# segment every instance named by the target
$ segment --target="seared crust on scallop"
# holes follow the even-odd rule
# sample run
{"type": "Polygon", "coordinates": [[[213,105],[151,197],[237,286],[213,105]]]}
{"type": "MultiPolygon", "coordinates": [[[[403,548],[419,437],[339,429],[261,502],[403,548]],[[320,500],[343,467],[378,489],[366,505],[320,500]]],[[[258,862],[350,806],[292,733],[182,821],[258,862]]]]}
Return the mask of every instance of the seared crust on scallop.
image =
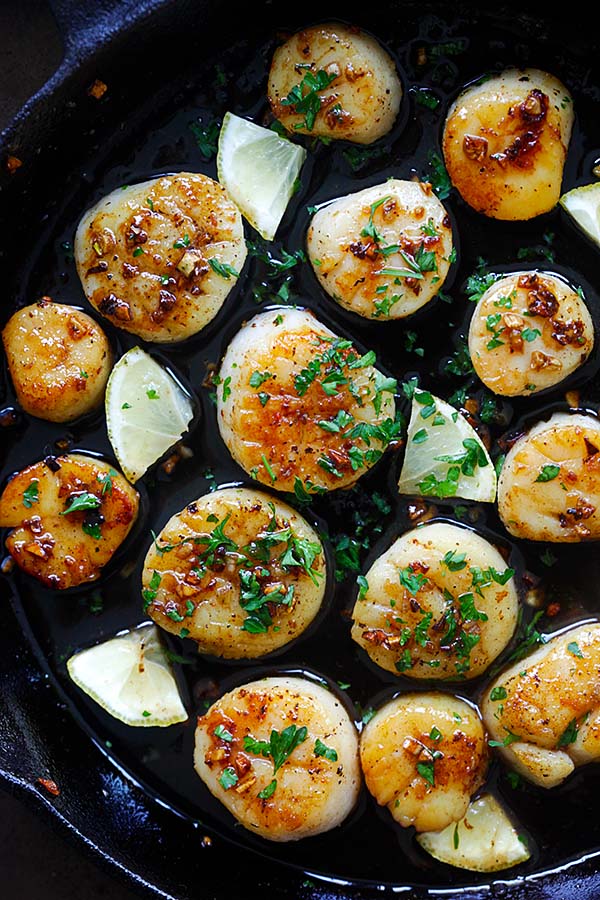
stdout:
{"type": "Polygon", "coordinates": [[[572,98],[564,85],[553,75],[535,68],[521,69],[512,68],[466,88],[452,105],[446,119],[443,137],[443,151],[446,168],[453,184],[466,202],[477,211],[493,218],[504,220],[527,220],[551,210],[559,200],[565,162],[574,120],[572,98]]]}
{"type": "Polygon", "coordinates": [[[470,323],[468,342],[471,360],[479,378],[494,393],[505,396],[530,395],[559,383],[581,366],[590,355],[594,342],[594,325],[588,308],[579,293],[558,275],[550,272],[525,271],[500,277],[484,293],[478,303],[470,323]]]}
{"type": "Polygon", "coordinates": [[[100,326],[89,316],[77,308],[54,302],[45,297],[36,303],[22,308],[13,314],[3,329],[2,338],[9,371],[19,404],[27,414],[53,422],[69,422],[95,409],[102,401],[113,358],[109,341],[100,326]]]}
{"type": "Polygon", "coordinates": [[[539,422],[527,432],[519,437],[507,453],[498,482],[498,510],[504,525],[513,536],[530,540],[572,543],[600,539],[600,421],[591,414],[554,413],[548,421],[539,422]]]}
{"type": "Polygon", "coordinates": [[[482,713],[488,729],[506,763],[530,781],[542,787],[551,788],[561,783],[579,765],[600,760],[600,622],[587,622],[550,638],[546,644],[505,670],[487,687],[483,698],[482,713]]]}
{"type": "Polygon", "coordinates": [[[88,210],[80,221],[75,237],[75,258],[83,289],[90,303],[113,324],[147,341],[178,342],[197,333],[215,317],[237,280],[247,254],[241,214],[218,182],[202,174],[186,172],[165,176],[113,191],[88,210]]]}
{"type": "Polygon", "coordinates": [[[0,497],[0,527],[11,529],[6,540],[7,549],[20,568],[50,588],[61,590],[97,580],[103,568],[126,538],[137,517],[139,505],[139,495],[123,476],[105,461],[81,454],[72,453],[39,461],[20,471],[9,481],[0,497]]]}
{"type": "Polygon", "coordinates": [[[414,826],[418,832],[437,831],[462,818],[475,791],[482,785],[487,773],[488,755],[485,730],[478,712],[462,699],[440,692],[423,692],[401,695],[384,704],[367,724],[361,734],[360,747],[361,764],[367,787],[379,805],[387,807],[395,820],[404,827],[414,826]]]}
{"type": "Polygon", "coordinates": [[[352,613],[352,637],[377,665],[395,674],[421,679],[470,679],[482,674],[507,645],[516,629],[519,605],[513,570],[509,568],[499,551],[482,536],[469,529],[444,522],[431,522],[403,534],[370,567],[352,613]]]}
{"type": "Polygon", "coordinates": [[[376,39],[356,27],[350,27],[337,23],[325,23],[303,29],[289,38],[275,51],[269,74],[268,97],[274,116],[292,133],[304,133],[363,144],[370,144],[390,131],[397,117],[402,96],[402,87],[394,61],[376,39]],[[313,113],[301,101],[307,95],[319,97],[316,109],[313,113]]]}
{"type": "Polygon", "coordinates": [[[406,317],[424,306],[441,290],[449,269],[453,245],[451,223],[444,207],[427,183],[390,179],[384,183],[350,194],[320,208],[313,218],[307,233],[307,250],[315,273],[323,289],[342,306],[366,318],[382,321],[406,317]]]}
{"type": "Polygon", "coordinates": [[[260,657],[289,643],[308,627],[320,609],[326,585],[324,550],[318,535],[305,519],[287,504],[260,491],[241,488],[224,488],[199,498],[169,520],[147,553],[142,578],[146,609],[151,618],[164,629],[197,641],[199,652],[232,659],[260,657]]]}
{"type": "Polygon", "coordinates": [[[395,380],[386,379],[373,365],[374,354],[360,355],[348,340],[342,339],[324,325],[309,311],[287,307],[259,314],[244,325],[229,344],[220,367],[217,395],[217,413],[220,432],[233,457],[253,478],[279,491],[317,493],[351,485],[380,458],[384,450],[397,436],[400,427],[395,421],[395,380]]]}
{"type": "Polygon", "coordinates": [[[221,697],[197,723],[194,762],[196,771],[213,795],[219,799],[239,822],[250,831],[272,841],[292,841],[326,832],[340,825],[356,805],[361,782],[357,730],[345,707],[328,689],[305,678],[286,676],[266,678],[244,684],[221,697]],[[281,742],[294,749],[287,756],[283,752],[277,760],[269,751],[269,743],[285,732],[290,740],[281,742]]]}

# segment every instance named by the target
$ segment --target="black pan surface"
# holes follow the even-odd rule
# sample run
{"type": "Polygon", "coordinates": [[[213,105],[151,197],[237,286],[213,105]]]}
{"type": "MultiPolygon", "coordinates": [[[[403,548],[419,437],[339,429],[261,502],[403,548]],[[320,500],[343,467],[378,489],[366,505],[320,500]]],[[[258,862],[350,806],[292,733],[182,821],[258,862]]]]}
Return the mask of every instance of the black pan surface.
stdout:
{"type": "MultiPolygon", "coordinates": [[[[410,832],[396,828],[365,794],[343,828],[299,843],[274,846],[241,830],[201,784],[191,765],[195,715],[231,686],[265,673],[287,671],[323,679],[344,697],[360,727],[364,714],[392,695],[415,684],[375,669],[349,639],[348,610],[354,599],[356,574],[412,523],[408,501],[394,491],[402,452],[390,453],[350,491],[316,500],[304,511],[327,537],[333,572],[328,610],[303,640],[261,664],[226,664],[196,656],[192,642],[168,637],[190,722],[165,729],[126,729],[91,702],[68,680],[65,660],[74,651],[144,621],[139,587],[142,562],[151,537],[177,510],[215,485],[249,483],[218,437],[209,373],[244,320],[278,300],[270,265],[262,256],[251,256],[239,282],[214,324],[183,345],[147,347],[179,376],[196,401],[196,417],[185,443],[194,453],[168,474],[158,465],[141,481],[142,514],[120,555],[94,587],[56,595],[15,571],[4,577],[16,619],[28,643],[25,667],[7,665],[6,688],[16,696],[1,733],[12,783],[22,780],[22,737],[29,734],[31,749],[64,729],[62,775],[71,782],[54,802],[69,823],[91,841],[91,823],[79,827],[80,807],[98,803],[98,789],[113,801],[99,805],[106,855],[137,876],[149,891],[173,897],[204,896],[198,877],[219,897],[241,888],[244,870],[253,885],[276,883],[291,896],[398,893],[488,895],[490,879],[437,864],[418,849],[410,832]],[[56,715],[48,723],[34,700],[40,690],[51,696],[56,715]],[[170,847],[162,872],[145,841],[170,847]],[[73,760],[71,736],[84,757],[73,760]],[[43,675],[28,666],[31,650],[43,675]]],[[[204,155],[196,139],[195,126],[219,123],[227,110],[268,124],[265,84],[271,54],[281,35],[301,25],[349,15],[333,5],[318,11],[263,4],[225,33],[216,7],[185,4],[142,4],[136,29],[128,18],[129,4],[113,4],[101,28],[89,22],[68,76],[41,97],[41,120],[26,111],[4,141],[25,165],[5,181],[7,239],[2,325],[14,309],[46,296],[87,309],[72,259],[73,232],[83,211],[111,189],[168,172],[193,170],[216,177],[214,154],[204,155]],[[94,101],[84,90],[97,76],[109,86],[104,98],[94,101]]],[[[568,26],[526,12],[410,4],[374,5],[351,19],[381,39],[396,59],[406,87],[403,107],[394,131],[365,155],[349,144],[325,145],[307,139],[308,162],[270,254],[276,258],[303,248],[310,206],[395,176],[433,178],[445,109],[464,84],[508,64],[543,67],[560,77],[573,93],[577,118],[565,173],[564,188],[589,182],[600,153],[599,83],[593,45],[568,26]]],[[[530,422],[567,407],[565,390],[579,390],[579,407],[599,411],[598,350],[575,378],[533,399],[495,405],[470,376],[448,371],[448,360],[461,346],[470,311],[464,292],[465,280],[480,264],[495,272],[527,267],[556,269],[584,289],[597,326],[600,322],[599,251],[573,229],[558,209],[527,223],[498,223],[474,214],[452,190],[445,202],[455,225],[458,258],[444,292],[450,297],[405,323],[377,325],[346,314],[323,294],[307,264],[289,270],[290,301],[311,308],[330,328],[377,352],[379,364],[402,383],[417,374],[424,386],[447,399],[465,387],[489,410],[486,424],[496,456],[506,440],[530,422]]],[[[594,766],[580,771],[558,789],[512,788],[501,765],[494,763],[488,785],[516,814],[532,849],[531,861],[494,879],[493,896],[566,896],[578,872],[597,884],[595,859],[600,851],[600,778],[594,766]]],[[[510,541],[493,508],[451,501],[437,505],[434,515],[475,527],[507,550],[524,587],[540,584],[549,599],[562,599],[562,616],[539,621],[545,633],[599,613],[598,562],[593,546],[532,545],[510,541]]],[[[20,414],[5,369],[2,384],[1,478],[48,454],[67,448],[94,452],[114,461],[102,412],[65,428],[20,414]]],[[[102,322],[118,354],[140,342],[102,322]]],[[[486,678],[450,688],[475,703],[486,678]]],[[[62,15],[74,13],[71,4],[57,4],[62,15]]],[[[524,602],[523,628],[533,613],[524,602]]],[[[399,401],[408,414],[408,402],[400,389],[399,401]]]]}

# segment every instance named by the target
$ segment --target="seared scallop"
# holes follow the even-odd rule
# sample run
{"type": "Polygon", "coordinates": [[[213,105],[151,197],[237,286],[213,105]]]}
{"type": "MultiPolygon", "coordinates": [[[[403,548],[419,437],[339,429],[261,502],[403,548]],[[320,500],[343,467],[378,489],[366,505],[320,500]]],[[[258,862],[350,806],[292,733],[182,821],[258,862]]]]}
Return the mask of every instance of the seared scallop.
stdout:
{"type": "Polygon", "coordinates": [[[2,336],[9,371],[19,405],[27,414],[53,422],[69,422],[95,409],[102,401],[113,358],[110,345],[104,332],[92,318],[77,308],[53,302],[45,297],[36,303],[22,308],[13,314],[3,329],[2,336]]]}
{"type": "Polygon", "coordinates": [[[220,432],[234,459],[255,479],[279,491],[295,492],[303,497],[306,493],[320,493],[352,484],[379,460],[387,446],[397,437],[400,426],[395,420],[395,379],[386,377],[374,367],[375,355],[371,350],[361,356],[353,347],[351,341],[341,338],[323,324],[309,311],[291,307],[260,313],[243,326],[230,343],[223,358],[218,378],[217,411],[220,432]]]}
{"type": "Polygon", "coordinates": [[[305,519],[287,504],[262,492],[241,488],[223,488],[198,499],[170,519],[147,553],[142,577],[146,611],[165,630],[197,640],[199,652],[235,659],[258,657],[284,646],[303,632],[313,620],[320,609],[326,586],[324,549],[318,535],[305,519]]]}
{"type": "Polygon", "coordinates": [[[395,821],[404,827],[413,826],[419,832],[439,831],[464,816],[472,796],[484,782],[488,766],[488,754],[485,730],[477,710],[462,699],[440,692],[422,692],[401,695],[385,703],[365,726],[360,738],[360,758],[367,788],[379,805],[387,807],[395,821]]]}
{"type": "Polygon", "coordinates": [[[563,84],[553,75],[535,68],[520,69],[510,68],[499,74],[467,87],[450,107],[444,127],[443,150],[446,168],[453,184],[467,204],[478,212],[499,220],[527,220],[550,211],[557,203],[560,197],[565,161],[570,141],[574,117],[572,98],[563,84]]]}
{"type": "Polygon", "coordinates": [[[506,396],[529,395],[558,384],[583,364],[591,352],[594,342],[594,325],[589,311],[581,295],[558,275],[547,272],[528,271],[516,273],[499,278],[483,294],[471,319],[468,342],[470,356],[477,375],[488,388],[497,394],[506,396]]]}
{"type": "Polygon", "coordinates": [[[536,541],[571,542],[600,539],[600,421],[591,414],[554,413],[547,421],[539,422],[516,440],[506,456],[498,481],[498,510],[505,527],[515,537],[536,541]]]}
{"type": "Polygon", "coordinates": [[[86,212],[78,226],[74,245],[77,268],[85,294],[92,305],[115,325],[147,341],[175,342],[197,333],[215,317],[235,284],[247,254],[241,214],[218,182],[202,174],[184,172],[117,189],[102,199],[86,212]]]}
{"type": "Polygon", "coordinates": [[[20,568],[50,588],[62,590],[96,580],[127,536],[137,517],[139,504],[139,495],[123,476],[105,461],[79,453],[71,453],[37,462],[20,471],[9,481],[0,497],[0,527],[11,529],[6,540],[7,550],[20,568]]]}
{"type": "Polygon", "coordinates": [[[397,117],[402,96],[402,85],[393,59],[374,37],[357,28],[335,23],[327,23],[306,28],[293,35],[275,51],[269,73],[268,98],[274,115],[290,133],[306,133],[325,138],[346,140],[361,144],[370,144],[390,131],[397,117]]]}
{"type": "Polygon", "coordinates": [[[441,290],[449,269],[453,246],[451,224],[445,209],[428,184],[391,179],[385,182],[338,199],[319,209],[313,218],[307,234],[308,255],[319,282],[326,292],[342,306],[366,318],[384,320],[406,317],[425,305],[441,290]]]}
{"type": "Polygon", "coordinates": [[[372,565],[365,576],[352,613],[352,637],[377,665],[393,673],[421,679],[470,679],[481,674],[508,644],[516,628],[519,602],[514,573],[498,550],[482,536],[467,528],[443,522],[432,522],[418,527],[399,537],[372,565]]]}
{"type": "Polygon", "coordinates": [[[589,622],[570,629],[552,638],[543,646],[505,670],[486,690],[482,706],[483,717],[492,738],[492,743],[511,767],[538,786],[549,788],[559,785],[579,765],[600,760],[600,622],[589,622]]]}
{"type": "Polygon", "coordinates": [[[328,689],[305,678],[281,676],[265,678],[241,685],[223,696],[197,721],[194,762],[196,771],[213,795],[222,802],[240,824],[252,832],[272,841],[292,841],[329,831],[342,823],[355,806],[361,783],[357,730],[345,707],[328,689]]]}

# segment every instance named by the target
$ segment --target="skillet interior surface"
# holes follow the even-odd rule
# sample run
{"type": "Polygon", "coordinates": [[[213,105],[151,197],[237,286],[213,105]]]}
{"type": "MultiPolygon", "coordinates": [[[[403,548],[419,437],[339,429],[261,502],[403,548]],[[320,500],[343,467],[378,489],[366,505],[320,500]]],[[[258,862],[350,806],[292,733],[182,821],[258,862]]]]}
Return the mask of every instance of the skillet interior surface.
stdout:
{"type": "MultiPolygon", "coordinates": [[[[243,321],[274,301],[272,294],[259,306],[252,291],[267,281],[267,263],[253,256],[219,317],[186,344],[148,348],[177,373],[195,399],[196,417],[185,443],[194,452],[168,475],[158,466],[143,479],[141,519],[120,554],[95,586],[56,596],[15,571],[6,577],[16,616],[63,708],[69,728],[74,720],[126,786],[151,798],[149,817],[160,807],[158,833],[172,824],[182,836],[182,853],[196,853],[204,832],[220,841],[220,863],[243,853],[267,879],[270,867],[288,866],[297,887],[310,878],[332,879],[328,891],[419,886],[419,891],[484,886],[491,879],[438,864],[417,849],[411,833],[394,827],[365,794],[346,825],[321,837],[275,847],[238,828],[192,771],[193,721],[220,692],[263,673],[289,671],[324,679],[345,698],[360,727],[363,713],[413,683],[375,670],[349,639],[348,610],[355,596],[356,571],[339,551],[348,537],[362,569],[410,524],[408,502],[394,491],[402,454],[388,454],[353,490],[315,501],[305,512],[329,538],[330,561],[341,577],[330,579],[328,610],[304,639],[263,664],[228,664],[198,657],[189,641],[168,637],[169,648],[182,660],[175,669],[191,720],[167,729],[129,729],[103,713],[71,684],[65,669],[70,653],[144,621],[139,589],[141,568],[152,530],[158,532],[170,516],[215,485],[249,482],[219,440],[208,374],[243,321]]],[[[218,10],[175,4],[144,21],[135,55],[126,27],[104,52],[91,53],[54,97],[57,122],[18,122],[9,146],[25,163],[5,184],[6,252],[2,325],[12,310],[46,296],[87,309],[72,257],[73,232],[82,212],[111,189],[169,172],[192,170],[216,177],[215,161],[202,156],[192,125],[220,121],[227,110],[268,122],[265,85],[270,57],[282,34],[309,23],[315,12],[264,4],[233,33],[219,27],[218,10]],[[81,94],[95,76],[106,82],[109,90],[99,102],[81,94]],[[77,100],[64,108],[69,90],[77,100]]],[[[518,16],[505,7],[488,13],[466,5],[449,10],[433,4],[390,4],[359,13],[352,20],[381,39],[397,60],[406,91],[396,128],[370,153],[362,154],[348,144],[326,145],[305,141],[309,154],[299,186],[271,249],[273,256],[303,248],[310,207],[388,178],[433,177],[431,152],[438,155],[444,112],[462,85],[508,64],[545,68],[563,80],[573,94],[577,118],[563,182],[566,188],[588,182],[600,151],[599,80],[592,45],[532,13],[518,16]],[[441,102],[433,109],[421,104],[424,88],[441,102]],[[420,64],[419,48],[425,47],[428,62],[420,64]]],[[[600,322],[600,280],[597,274],[598,252],[568,224],[558,209],[528,223],[498,223],[474,214],[453,191],[446,203],[456,227],[458,258],[445,289],[452,301],[439,302],[402,324],[366,323],[340,310],[321,291],[308,264],[291,269],[291,302],[309,307],[332,329],[375,351],[382,368],[402,382],[417,374],[424,386],[447,399],[470,379],[447,372],[447,359],[460,347],[470,311],[464,293],[464,282],[482,260],[493,271],[550,266],[584,288],[597,327],[600,322]]],[[[532,849],[531,860],[498,880],[524,880],[600,852],[600,777],[593,767],[582,770],[557,789],[512,788],[496,761],[488,785],[513,810],[532,849]]],[[[437,505],[436,516],[474,526],[505,547],[523,582],[539,583],[564,601],[562,617],[541,620],[540,630],[554,631],[572,620],[597,616],[599,564],[592,546],[543,546],[510,541],[493,509],[449,501],[437,505]]],[[[90,451],[114,461],[102,413],[63,427],[21,415],[5,368],[1,396],[3,428],[0,477],[4,480],[24,465],[65,448],[90,451]]],[[[489,427],[494,443],[555,410],[567,408],[565,389],[580,390],[580,408],[599,411],[598,350],[574,378],[534,399],[500,404],[489,427]]],[[[103,323],[118,355],[139,341],[103,323]]],[[[486,679],[481,679],[445,689],[475,701],[486,679]]],[[[188,874],[181,868],[169,890],[176,896],[189,896],[188,874]]],[[[347,10],[330,6],[317,19],[347,18],[347,10]]],[[[215,858],[194,864],[193,872],[215,866],[215,858]]],[[[128,840],[136,841],[134,804],[128,840]]],[[[408,403],[400,390],[399,402],[408,414],[408,403]]]]}

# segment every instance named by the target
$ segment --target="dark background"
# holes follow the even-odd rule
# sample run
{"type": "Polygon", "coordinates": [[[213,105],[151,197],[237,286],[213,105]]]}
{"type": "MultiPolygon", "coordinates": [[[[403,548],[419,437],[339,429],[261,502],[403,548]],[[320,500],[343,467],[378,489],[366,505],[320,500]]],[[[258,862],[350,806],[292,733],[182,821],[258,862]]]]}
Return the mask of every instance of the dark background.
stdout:
{"type": "MultiPolygon", "coordinates": [[[[99,869],[80,846],[74,844],[55,832],[49,823],[25,807],[22,802],[0,789],[0,894],[4,900],[82,900],[101,900],[133,900],[136,896],[113,878],[112,874],[99,869]]],[[[3,37],[0,58],[0,129],[4,128],[18,109],[44,82],[55,70],[62,58],[62,43],[49,10],[43,0],[0,0],[0,33],[3,37]]]]}

